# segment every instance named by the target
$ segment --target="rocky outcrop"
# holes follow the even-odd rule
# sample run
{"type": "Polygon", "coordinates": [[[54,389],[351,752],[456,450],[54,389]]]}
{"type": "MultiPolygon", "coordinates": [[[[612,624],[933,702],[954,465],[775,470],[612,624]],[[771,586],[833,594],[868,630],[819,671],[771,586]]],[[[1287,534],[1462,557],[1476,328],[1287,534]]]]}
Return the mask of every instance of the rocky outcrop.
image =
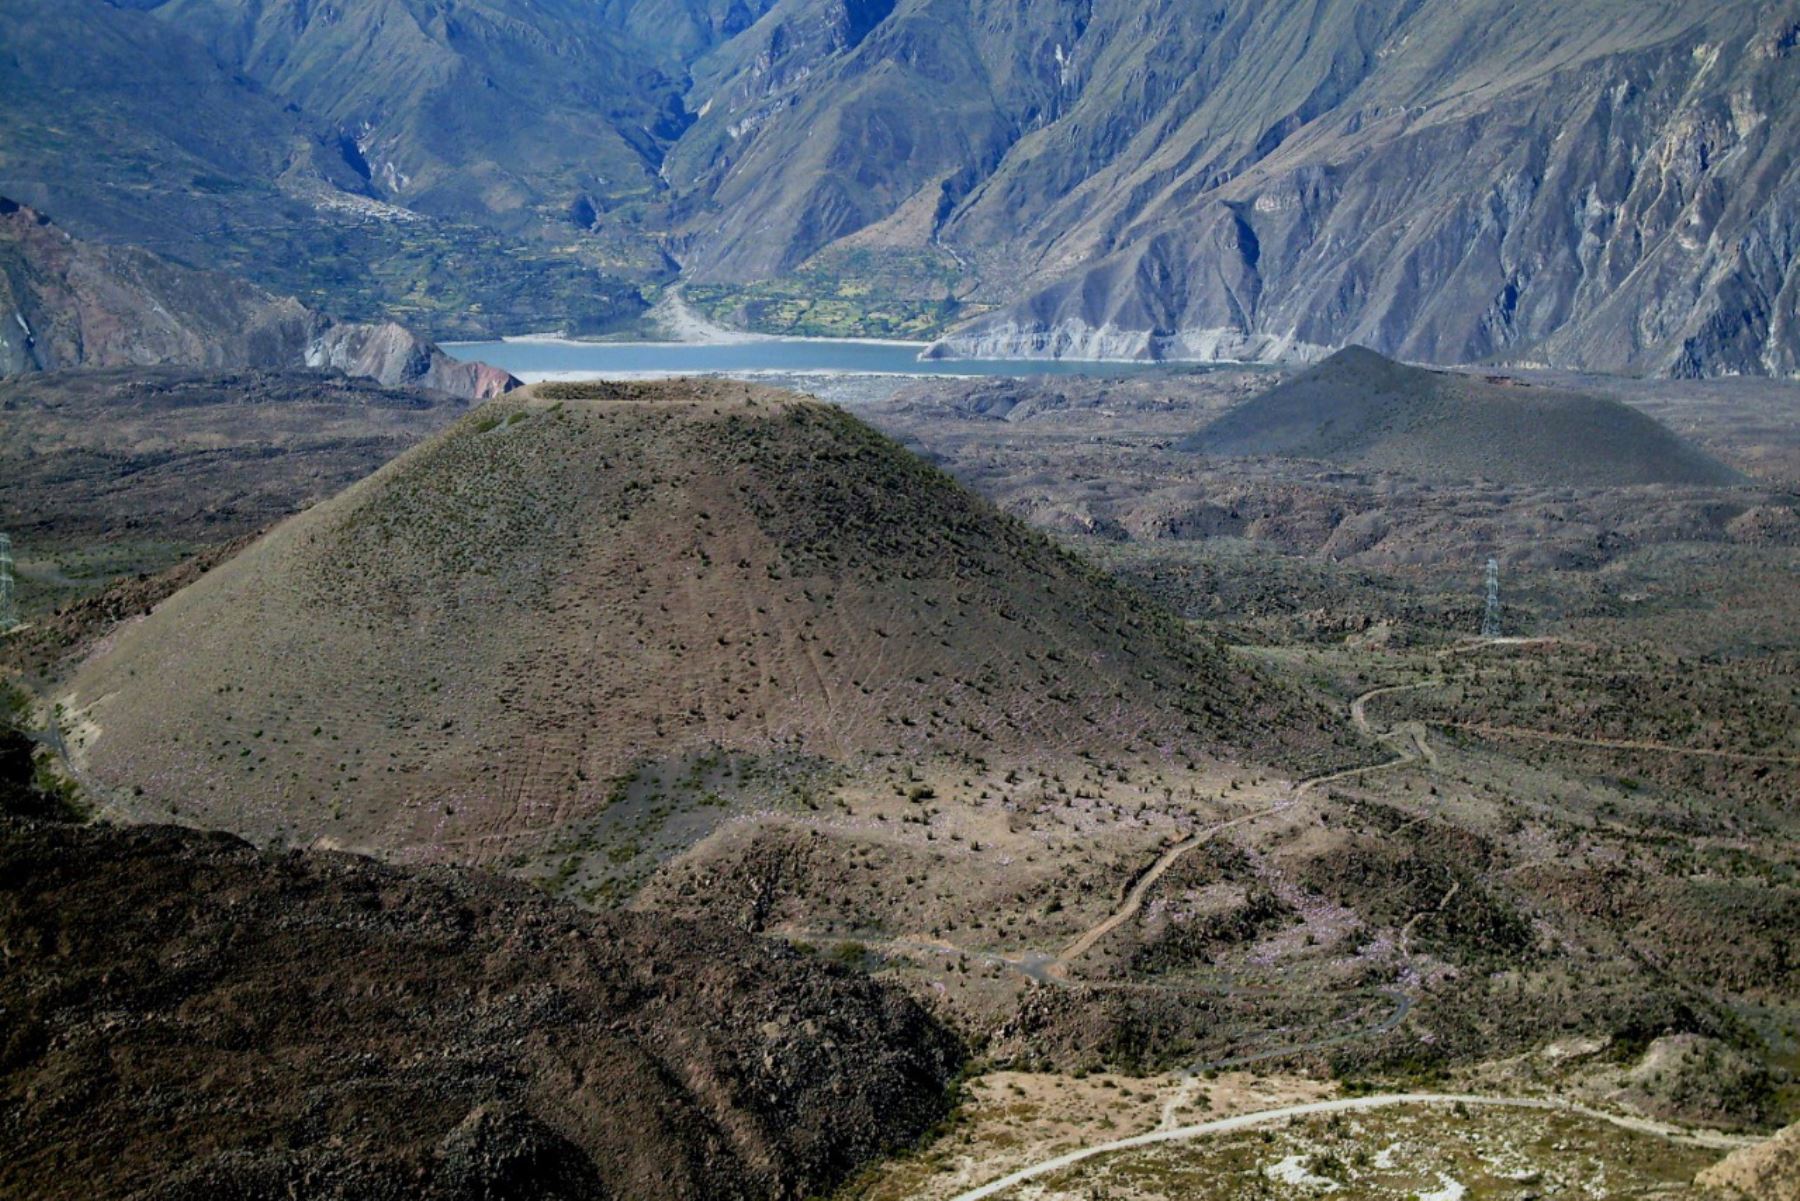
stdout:
{"type": "Polygon", "coordinates": [[[1003,319],[981,324],[938,340],[923,352],[924,357],[936,360],[975,359],[1018,359],[1110,361],[1184,361],[1254,363],[1313,362],[1331,353],[1328,347],[1277,336],[1223,328],[1183,331],[1173,335],[1157,334],[1148,329],[1117,323],[1116,318],[1097,328],[1078,317],[1032,321],[1003,319]]]}
{"type": "Polygon", "coordinates": [[[787,0],[773,5],[760,21],[694,64],[691,100],[696,110],[694,122],[668,152],[664,176],[680,191],[711,192],[731,169],[740,153],[756,144],[750,136],[761,124],[777,118],[785,107],[800,96],[814,73],[854,47],[895,10],[895,0],[787,0]]]}
{"type": "Polygon", "coordinates": [[[1019,0],[948,5],[934,0],[813,0],[780,5],[744,37],[767,40],[734,72],[715,82],[700,119],[671,156],[677,185],[696,188],[685,266],[692,277],[707,281],[753,281],[790,270],[833,242],[882,220],[924,191],[939,190],[931,205],[940,219],[997,165],[1021,136],[1059,110],[1067,92],[1057,54],[1077,43],[1088,20],[1086,0],[1023,3],[1019,0]]]}
{"type": "Polygon", "coordinates": [[[456,361],[396,322],[378,324],[331,324],[309,343],[304,353],[304,366],[336,370],[350,376],[371,378],[386,386],[416,386],[471,399],[488,399],[519,387],[521,382],[503,370],[481,363],[456,361]]]}
{"type": "Polygon", "coordinates": [[[721,928],[629,913],[586,914],[525,887],[453,870],[396,870],[348,855],[262,853],[230,837],[167,828],[88,829],[0,817],[0,1008],[0,1113],[8,1128],[0,1195],[58,1199],[250,1197],[596,1200],[627,1197],[740,1201],[824,1195],[866,1160],[906,1144],[942,1115],[959,1048],[915,1003],[866,977],[721,928]]]}
{"type": "Polygon", "coordinates": [[[1800,373],[1800,323],[1796,319],[1800,176],[1792,158],[1800,123],[1784,100],[1800,83],[1793,47],[1745,17],[1746,6],[1688,22],[1652,45],[1592,47],[1587,55],[1466,93],[1429,90],[1402,107],[1383,102],[1392,83],[1376,69],[1337,107],[1295,128],[1277,147],[1212,176],[1162,182],[1148,205],[1127,209],[1106,198],[1115,230],[1050,229],[1032,237],[1047,249],[1079,242],[1102,253],[947,342],[947,353],[1056,341],[1061,332],[1107,322],[1156,334],[1169,358],[1238,357],[1229,338],[1221,355],[1203,344],[1220,330],[1274,347],[1284,359],[1304,361],[1307,347],[1359,343],[1408,360],[1449,364],[1496,360],[1677,376],[1800,373]]]}
{"type": "Polygon", "coordinates": [[[141,249],[96,244],[75,239],[33,209],[0,198],[0,376],[69,368],[175,365],[225,369],[332,369],[392,386],[424,387],[466,399],[487,399],[519,385],[510,375],[482,364],[460,363],[401,325],[342,323],[231,276],[185,268],[141,249]]]}
{"type": "Polygon", "coordinates": [[[1695,1182],[1711,1196],[1740,1201],[1800,1201],[1800,1124],[1785,1128],[1769,1140],[1734,1152],[1697,1175],[1695,1182]]]}

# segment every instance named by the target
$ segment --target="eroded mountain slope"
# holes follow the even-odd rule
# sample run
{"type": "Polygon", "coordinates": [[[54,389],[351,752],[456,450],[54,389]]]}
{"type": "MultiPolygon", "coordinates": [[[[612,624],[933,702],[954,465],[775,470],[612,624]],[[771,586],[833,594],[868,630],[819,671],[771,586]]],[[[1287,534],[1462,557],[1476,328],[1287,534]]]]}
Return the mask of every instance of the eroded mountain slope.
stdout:
{"type": "Polygon", "coordinates": [[[229,275],[188,269],[140,248],[107,246],[73,238],[36,211],[0,197],[0,376],[61,369],[175,365],[208,368],[332,369],[390,386],[419,386],[472,400],[497,395],[518,384],[509,374],[483,364],[459,362],[409,330],[392,322],[375,325],[340,322],[229,275]]]}
{"type": "Polygon", "coordinates": [[[941,5],[911,0],[860,40],[805,66],[803,81],[707,119],[732,125],[734,143],[689,264],[702,277],[754,279],[794,268],[865,225],[888,231],[894,246],[977,269],[976,298],[1025,298],[945,340],[947,353],[1304,358],[1353,342],[1418,361],[1466,362],[1502,353],[1594,368],[1694,374],[1795,371],[1793,264],[1796,10],[1788,3],[1573,5],[1506,0],[1375,8],[1347,2],[1193,5],[941,5]],[[903,217],[918,203],[931,215],[922,225],[903,217]]]}
{"type": "Polygon", "coordinates": [[[905,0],[608,3],[383,0],[351,11],[278,0],[167,0],[118,8],[98,0],[21,0],[7,30],[19,47],[0,87],[14,120],[0,141],[0,185],[80,229],[231,267],[358,316],[403,311],[435,331],[597,330],[631,318],[677,272],[713,295],[712,312],[793,328],[793,313],[766,314],[825,296],[838,305],[829,328],[945,331],[945,354],[1314,359],[1350,343],[1423,362],[1507,361],[1671,375],[1793,374],[1800,369],[1795,274],[1798,0],[1664,0],[1621,7],[1610,0],[1475,0],[1371,6],[1353,0],[1045,2],[905,0]]]}

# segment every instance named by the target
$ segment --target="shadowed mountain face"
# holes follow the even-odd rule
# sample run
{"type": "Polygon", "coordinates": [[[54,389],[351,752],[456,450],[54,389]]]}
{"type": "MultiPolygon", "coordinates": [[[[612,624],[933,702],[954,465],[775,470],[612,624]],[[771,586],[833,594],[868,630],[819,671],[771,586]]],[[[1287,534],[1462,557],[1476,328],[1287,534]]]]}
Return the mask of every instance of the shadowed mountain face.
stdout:
{"type": "Polygon", "coordinates": [[[640,197],[668,131],[671,89],[656,53],[611,44],[592,5],[517,3],[158,3],[154,0],[14,0],[0,16],[0,103],[9,117],[0,133],[0,192],[38,208],[81,238],[143,246],[185,264],[228,270],[310,305],[363,322],[394,317],[437,336],[599,326],[637,314],[644,304],[620,274],[661,272],[663,253],[642,238],[578,237],[567,216],[590,191],[602,207],[624,196],[640,197]]]}
{"type": "Polygon", "coordinates": [[[867,1160],[908,1143],[941,1114],[958,1047],[916,1004],[863,976],[716,928],[627,913],[584,915],[522,886],[446,869],[399,871],[346,855],[261,853],[231,838],[166,828],[80,828],[0,817],[0,943],[9,951],[0,982],[0,1111],[8,1115],[8,1154],[0,1160],[0,1194],[48,1199],[276,1197],[520,1201],[603,1201],[608,1198],[785,1199],[823,1194],[867,1160]]]}
{"type": "Polygon", "coordinates": [[[1309,764],[1345,755],[1337,719],[1191,637],[1179,624],[839,411],[741,385],[678,382],[591,400],[499,400],[340,496],[309,510],[165,602],[82,669],[70,701],[84,712],[86,757],[100,778],[142,792],[122,805],[147,818],[178,809],[203,825],[420,857],[502,861],[608,809],[638,768],[706,753],[856,767],[881,754],[1062,762],[1086,753],[1241,754],[1309,764]]]}
{"type": "Polygon", "coordinates": [[[173,365],[210,368],[331,369],[391,386],[419,386],[470,400],[497,395],[518,384],[508,373],[482,364],[461,363],[400,325],[341,323],[231,276],[187,269],[141,249],[90,244],[70,237],[33,210],[0,197],[0,377],[59,369],[173,365]]]}
{"type": "Polygon", "coordinates": [[[142,0],[123,9],[95,0],[20,0],[8,17],[0,186],[89,233],[160,245],[180,226],[182,253],[379,305],[419,307],[441,329],[599,326],[637,311],[629,289],[674,275],[728,289],[799,280],[875,298],[988,313],[942,340],[940,354],[1309,359],[1355,343],[1417,362],[1460,363],[1497,358],[1588,369],[1695,376],[1800,372],[1795,275],[1800,1],[1461,0],[1372,6],[1355,0],[1140,0],[1097,6],[1085,0],[616,0],[597,6],[565,0],[388,0],[346,7],[285,0],[142,0]],[[372,282],[348,268],[359,257],[381,263],[372,282]]]}
{"type": "Polygon", "coordinates": [[[520,0],[378,0],[350,5],[318,5],[306,0],[166,0],[148,7],[171,28],[185,31],[225,64],[352,137],[356,155],[381,193],[422,212],[445,217],[474,217],[519,226],[534,219],[533,206],[585,195],[606,204],[655,190],[661,157],[690,120],[681,102],[684,61],[751,23],[767,0],[658,0],[652,3],[520,0]]]}
{"type": "Polygon", "coordinates": [[[1362,348],[1350,348],[1233,409],[1183,443],[1182,448],[1212,455],[1318,459],[1364,469],[1395,471],[1423,478],[1484,479],[1520,484],[1597,487],[1647,484],[1726,485],[1743,482],[1742,476],[1694,448],[1652,418],[1616,400],[1495,378],[1487,379],[1405,366],[1362,348]]]}

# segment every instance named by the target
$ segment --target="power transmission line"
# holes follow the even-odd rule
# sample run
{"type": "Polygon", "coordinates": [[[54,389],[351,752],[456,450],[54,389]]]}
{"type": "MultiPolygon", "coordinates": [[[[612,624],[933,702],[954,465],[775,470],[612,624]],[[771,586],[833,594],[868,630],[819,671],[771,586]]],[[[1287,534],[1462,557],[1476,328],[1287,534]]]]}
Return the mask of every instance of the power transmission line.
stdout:
{"type": "Polygon", "coordinates": [[[0,633],[10,631],[19,625],[14,578],[14,561],[10,539],[6,534],[0,534],[0,633]]]}
{"type": "Polygon", "coordinates": [[[1489,558],[1486,568],[1486,606],[1482,629],[1482,637],[1496,639],[1502,637],[1502,615],[1499,586],[1499,565],[1497,559],[1489,558]]]}

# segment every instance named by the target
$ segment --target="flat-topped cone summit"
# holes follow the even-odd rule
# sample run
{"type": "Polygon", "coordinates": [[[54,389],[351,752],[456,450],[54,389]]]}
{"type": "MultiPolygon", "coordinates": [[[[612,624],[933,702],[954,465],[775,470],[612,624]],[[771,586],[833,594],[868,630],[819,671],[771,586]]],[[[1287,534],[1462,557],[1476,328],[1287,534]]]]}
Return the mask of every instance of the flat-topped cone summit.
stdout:
{"type": "Polygon", "coordinates": [[[115,801],[129,816],[193,822],[248,834],[421,857],[496,858],[607,806],[621,777],[641,765],[711,750],[853,762],[876,752],[1060,759],[1086,750],[1253,755],[1297,766],[1333,754],[1333,724],[1319,711],[1192,639],[1178,623],[841,411],[776,392],[720,381],[652,385],[551,387],[494,402],[330,501],[299,515],[114,637],[79,672],[67,697],[84,766],[102,783],[142,793],[115,801]]]}

